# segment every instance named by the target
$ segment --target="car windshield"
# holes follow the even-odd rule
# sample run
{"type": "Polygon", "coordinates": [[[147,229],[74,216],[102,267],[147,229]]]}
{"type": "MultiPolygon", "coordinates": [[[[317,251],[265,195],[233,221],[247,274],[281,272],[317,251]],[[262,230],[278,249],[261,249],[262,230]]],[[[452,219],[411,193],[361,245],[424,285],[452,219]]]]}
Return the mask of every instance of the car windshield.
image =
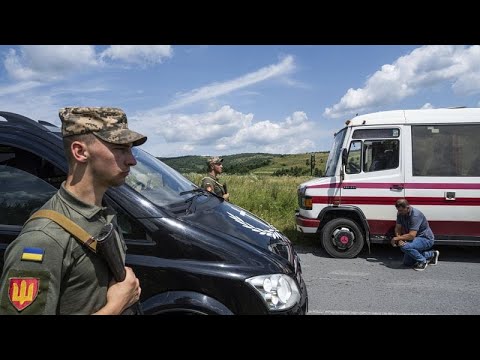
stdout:
{"type": "Polygon", "coordinates": [[[326,165],[325,176],[328,177],[335,176],[335,173],[340,156],[347,128],[344,128],[335,135],[333,144],[327,160],[326,165]]]}
{"type": "Polygon", "coordinates": [[[183,199],[187,199],[195,195],[190,191],[198,187],[178,172],[143,150],[137,147],[133,147],[132,151],[137,161],[136,165],[130,168],[130,172],[126,179],[126,183],[135,190],[157,205],[162,206],[177,203],[183,199]]]}

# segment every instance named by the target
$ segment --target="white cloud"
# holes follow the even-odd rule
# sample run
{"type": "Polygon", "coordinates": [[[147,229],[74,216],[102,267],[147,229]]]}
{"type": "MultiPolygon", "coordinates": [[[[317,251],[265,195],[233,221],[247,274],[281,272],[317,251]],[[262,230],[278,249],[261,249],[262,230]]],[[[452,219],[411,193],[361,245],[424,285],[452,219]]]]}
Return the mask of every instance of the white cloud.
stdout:
{"type": "Polygon", "coordinates": [[[293,56],[289,55],[278,63],[264,67],[256,71],[242,76],[235,79],[226,81],[221,83],[213,83],[197,89],[192,90],[186,93],[180,94],[177,96],[178,98],[166,106],[161,108],[156,109],[156,111],[165,112],[180,108],[193,103],[218,97],[255,84],[260,82],[279,77],[289,74],[296,68],[293,56]]]}
{"type": "Polygon", "coordinates": [[[4,61],[4,65],[7,72],[10,77],[15,80],[26,81],[38,81],[42,82],[58,80],[75,71],[83,70],[89,67],[93,67],[98,65],[96,58],[94,47],[89,45],[28,45],[30,46],[20,46],[18,53],[15,49],[10,49],[6,55],[4,61]]]}
{"type": "Polygon", "coordinates": [[[192,149],[193,151],[195,147],[191,145],[187,144],[186,144],[182,146],[181,149],[182,151],[187,152],[187,153],[192,151],[192,149]]]}
{"type": "Polygon", "coordinates": [[[41,119],[55,124],[60,126],[60,120],[58,116],[58,110],[60,106],[54,98],[49,94],[44,94],[38,93],[32,96],[33,92],[27,92],[18,94],[14,96],[0,96],[0,109],[3,111],[13,112],[36,120],[41,119]]]}
{"type": "Polygon", "coordinates": [[[112,45],[98,55],[94,45],[26,45],[19,46],[18,50],[10,48],[4,58],[4,66],[7,73],[13,80],[46,82],[64,79],[69,75],[76,72],[82,72],[96,67],[109,65],[105,59],[138,65],[148,65],[161,63],[163,59],[173,56],[173,48],[169,45],[154,45],[150,46],[134,45],[112,45]]]}
{"type": "Polygon", "coordinates": [[[92,80],[85,80],[77,85],[67,85],[62,83],[56,82],[52,84],[36,82],[20,82],[12,85],[0,86],[0,110],[17,113],[31,118],[45,120],[60,126],[60,120],[58,116],[58,112],[59,108],[70,105],[85,105],[102,106],[101,98],[98,93],[108,91],[108,86],[100,79],[94,79],[92,80]]]}
{"type": "Polygon", "coordinates": [[[433,109],[434,107],[432,104],[427,102],[428,103],[426,103],[420,108],[423,109],[433,109]]]}
{"type": "Polygon", "coordinates": [[[219,141],[219,144],[227,144],[232,148],[241,148],[247,145],[274,147],[278,147],[278,144],[289,144],[289,147],[297,143],[299,139],[304,139],[306,135],[312,130],[313,124],[308,121],[307,115],[303,112],[298,111],[294,113],[283,122],[273,122],[269,120],[258,122],[242,128],[235,134],[219,141]]]}
{"type": "Polygon", "coordinates": [[[258,151],[269,153],[282,154],[294,154],[301,153],[312,152],[317,150],[316,146],[313,140],[309,139],[296,139],[292,138],[283,143],[271,144],[261,148],[257,148],[257,152],[258,151]]]}
{"type": "Polygon", "coordinates": [[[112,45],[100,54],[101,59],[108,58],[115,60],[119,60],[127,63],[144,65],[148,65],[160,63],[166,58],[172,57],[173,53],[173,48],[169,45],[112,45]]]}
{"type": "Polygon", "coordinates": [[[325,109],[324,116],[335,118],[361,112],[367,112],[383,105],[397,102],[407,97],[415,95],[418,91],[427,88],[446,82],[452,83],[451,87],[454,92],[460,94],[472,94],[480,92],[480,45],[470,47],[460,46],[426,46],[415,49],[411,53],[399,58],[392,64],[383,65],[377,72],[368,78],[364,87],[356,89],[350,88],[337,104],[325,109]]]}
{"type": "Polygon", "coordinates": [[[173,114],[163,115],[152,112],[134,115],[129,120],[130,127],[141,133],[147,134],[149,138],[143,148],[158,156],[176,156],[190,154],[194,149],[196,153],[211,153],[214,148],[218,153],[259,152],[294,153],[312,151],[316,149],[315,142],[317,129],[304,112],[298,111],[287,117],[284,121],[276,122],[269,120],[254,122],[254,114],[244,114],[233,109],[229,106],[224,106],[216,111],[193,115],[179,114],[173,114]],[[177,153],[172,152],[177,147],[177,153]]]}
{"type": "Polygon", "coordinates": [[[186,141],[191,144],[206,144],[215,142],[217,139],[229,136],[244,127],[248,127],[253,118],[253,114],[244,114],[237,111],[228,106],[224,106],[214,112],[210,112],[199,114],[169,114],[163,115],[152,111],[136,115],[133,119],[141,119],[137,125],[146,133],[155,133],[163,137],[167,143],[177,143],[186,141]]]}
{"type": "Polygon", "coordinates": [[[42,85],[41,83],[33,81],[30,81],[26,82],[22,82],[0,87],[0,96],[12,95],[30,90],[37,87],[42,85]]]}

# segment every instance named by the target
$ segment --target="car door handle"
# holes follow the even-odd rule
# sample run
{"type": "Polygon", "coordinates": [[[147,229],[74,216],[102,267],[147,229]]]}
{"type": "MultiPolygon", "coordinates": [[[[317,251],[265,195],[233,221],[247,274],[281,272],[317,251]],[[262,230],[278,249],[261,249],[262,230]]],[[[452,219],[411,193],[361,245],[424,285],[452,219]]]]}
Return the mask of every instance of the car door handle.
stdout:
{"type": "Polygon", "coordinates": [[[402,185],[391,185],[390,187],[390,191],[391,190],[399,191],[404,189],[404,186],[402,185]]]}

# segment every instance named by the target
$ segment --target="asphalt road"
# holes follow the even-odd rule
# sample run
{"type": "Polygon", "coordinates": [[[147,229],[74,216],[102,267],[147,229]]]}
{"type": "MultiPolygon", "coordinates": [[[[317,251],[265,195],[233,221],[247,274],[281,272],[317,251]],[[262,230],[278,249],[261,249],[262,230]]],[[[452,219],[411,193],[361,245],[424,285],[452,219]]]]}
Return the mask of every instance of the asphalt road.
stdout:
{"type": "Polygon", "coordinates": [[[480,314],[480,247],[435,246],[441,252],[437,266],[428,266],[422,273],[402,266],[402,254],[400,250],[387,245],[373,245],[370,255],[365,249],[356,259],[334,259],[318,246],[297,244],[295,248],[300,257],[303,273],[309,296],[309,315],[323,314],[332,315],[363,315],[401,315],[434,314],[439,315],[480,314]]]}

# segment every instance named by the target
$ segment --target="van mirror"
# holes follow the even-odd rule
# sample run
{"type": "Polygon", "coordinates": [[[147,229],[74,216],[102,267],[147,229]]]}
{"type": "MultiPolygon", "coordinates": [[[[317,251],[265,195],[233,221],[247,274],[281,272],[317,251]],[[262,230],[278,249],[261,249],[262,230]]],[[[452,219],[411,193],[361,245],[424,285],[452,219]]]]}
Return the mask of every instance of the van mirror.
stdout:
{"type": "Polygon", "coordinates": [[[340,181],[343,181],[344,179],[345,173],[344,169],[347,162],[348,154],[346,148],[343,148],[342,150],[342,154],[340,174],[340,181]]]}
{"type": "Polygon", "coordinates": [[[343,148],[342,153],[342,167],[346,165],[347,163],[348,156],[347,149],[345,148],[343,148]]]}

